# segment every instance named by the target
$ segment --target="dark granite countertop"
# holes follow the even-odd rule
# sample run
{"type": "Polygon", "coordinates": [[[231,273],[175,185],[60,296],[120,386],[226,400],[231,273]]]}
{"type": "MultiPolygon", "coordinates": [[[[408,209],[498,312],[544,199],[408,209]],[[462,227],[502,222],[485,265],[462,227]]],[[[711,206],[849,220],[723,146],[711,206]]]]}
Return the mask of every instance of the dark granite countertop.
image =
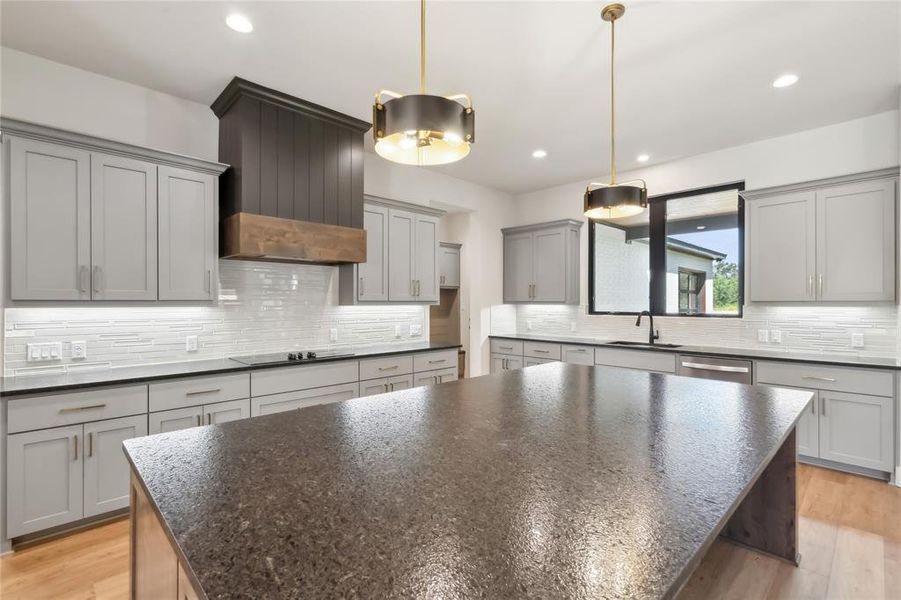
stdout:
{"type": "Polygon", "coordinates": [[[125,441],[127,455],[196,583],[210,599],[375,597],[382,598],[653,598],[674,596],[738,504],[790,433],[813,395],[809,392],[700,380],[612,368],[553,363],[535,367],[283,413],[125,441]]]}
{"type": "Polygon", "coordinates": [[[572,336],[552,336],[514,333],[516,334],[493,334],[488,337],[492,338],[547,342],[566,344],[576,344],[625,349],[731,358],[741,358],[822,364],[826,365],[897,370],[901,370],[901,358],[870,357],[831,353],[801,353],[792,351],[749,348],[737,348],[713,346],[681,345],[674,347],[612,344],[613,340],[572,336]]]}
{"type": "MultiPolygon", "coordinates": [[[[119,368],[90,370],[64,374],[20,376],[0,378],[0,398],[5,397],[70,390],[108,385],[118,385],[192,376],[199,376],[291,366],[282,364],[248,366],[229,359],[215,359],[119,368]]],[[[356,348],[332,348],[332,350],[350,353],[339,357],[326,357],[304,361],[296,366],[312,364],[318,362],[329,362],[425,351],[459,348],[459,344],[429,341],[403,344],[393,344],[356,348]]]]}

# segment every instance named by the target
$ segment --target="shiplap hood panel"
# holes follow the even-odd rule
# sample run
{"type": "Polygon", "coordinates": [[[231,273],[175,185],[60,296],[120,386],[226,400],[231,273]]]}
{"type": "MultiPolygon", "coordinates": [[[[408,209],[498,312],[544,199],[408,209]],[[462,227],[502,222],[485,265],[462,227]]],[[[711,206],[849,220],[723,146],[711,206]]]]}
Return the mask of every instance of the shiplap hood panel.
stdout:
{"type": "Polygon", "coordinates": [[[371,128],[369,123],[286,94],[235,77],[210,107],[220,120],[219,137],[219,158],[232,166],[221,179],[220,208],[220,256],[224,258],[326,264],[366,262],[366,239],[363,227],[363,134],[371,128]]]}

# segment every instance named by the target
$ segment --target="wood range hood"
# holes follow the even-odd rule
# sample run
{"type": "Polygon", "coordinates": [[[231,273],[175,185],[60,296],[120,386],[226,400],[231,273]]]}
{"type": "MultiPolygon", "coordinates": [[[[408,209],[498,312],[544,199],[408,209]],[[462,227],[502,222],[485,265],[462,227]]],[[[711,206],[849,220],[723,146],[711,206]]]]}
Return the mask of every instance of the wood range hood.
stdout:
{"type": "Polygon", "coordinates": [[[220,187],[220,258],[334,265],[366,262],[366,233],[363,227],[363,135],[372,127],[369,123],[263,86],[235,77],[210,107],[219,119],[219,159],[231,166],[222,177],[220,187]]]}

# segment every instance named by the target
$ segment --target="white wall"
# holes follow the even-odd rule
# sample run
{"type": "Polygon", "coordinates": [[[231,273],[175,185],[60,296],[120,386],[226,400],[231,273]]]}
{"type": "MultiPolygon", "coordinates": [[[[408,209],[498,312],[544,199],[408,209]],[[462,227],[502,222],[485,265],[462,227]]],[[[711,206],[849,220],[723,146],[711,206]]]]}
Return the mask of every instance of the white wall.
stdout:
{"type": "Polygon", "coordinates": [[[0,47],[0,115],[133,144],[213,160],[218,158],[218,120],[208,106],[48,60],[5,47],[0,47]]]}

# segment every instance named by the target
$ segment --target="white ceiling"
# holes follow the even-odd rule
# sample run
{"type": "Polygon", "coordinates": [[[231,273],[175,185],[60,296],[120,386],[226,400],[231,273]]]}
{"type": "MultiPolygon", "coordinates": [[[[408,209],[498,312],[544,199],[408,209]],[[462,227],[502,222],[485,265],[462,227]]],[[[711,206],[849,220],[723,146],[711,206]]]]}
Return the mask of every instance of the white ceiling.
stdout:
{"type": "MultiPolygon", "coordinates": [[[[651,164],[899,108],[899,2],[678,2],[669,0],[627,3],[627,14],[617,26],[617,95],[619,171],[635,168],[638,153],[650,153],[651,164]],[[798,73],[801,82],[791,88],[773,89],[770,82],[784,72],[798,73]]],[[[374,92],[380,88],[412,93],[418,89],[418,2],[28,2],[5,0],[0,5],[0,42],[6,46],[209,105],[234,74],[368,120],[374,92]],[[256,27],[250,35],[237,34],[226,27],[223,20],[232,10],[246,14],[256,27]]],[[[477,141],[468,159],[439,169],[455,176],[516,193],[605,174],[609,163],[609,26],[598,17],[602,2],[435,2],[428,4],[428,91],[441,95],[466,91],[473,97],[477,114],[477,141]],[[542,161],[530,157],[536,147],[549,151],[542,161]]]]}

